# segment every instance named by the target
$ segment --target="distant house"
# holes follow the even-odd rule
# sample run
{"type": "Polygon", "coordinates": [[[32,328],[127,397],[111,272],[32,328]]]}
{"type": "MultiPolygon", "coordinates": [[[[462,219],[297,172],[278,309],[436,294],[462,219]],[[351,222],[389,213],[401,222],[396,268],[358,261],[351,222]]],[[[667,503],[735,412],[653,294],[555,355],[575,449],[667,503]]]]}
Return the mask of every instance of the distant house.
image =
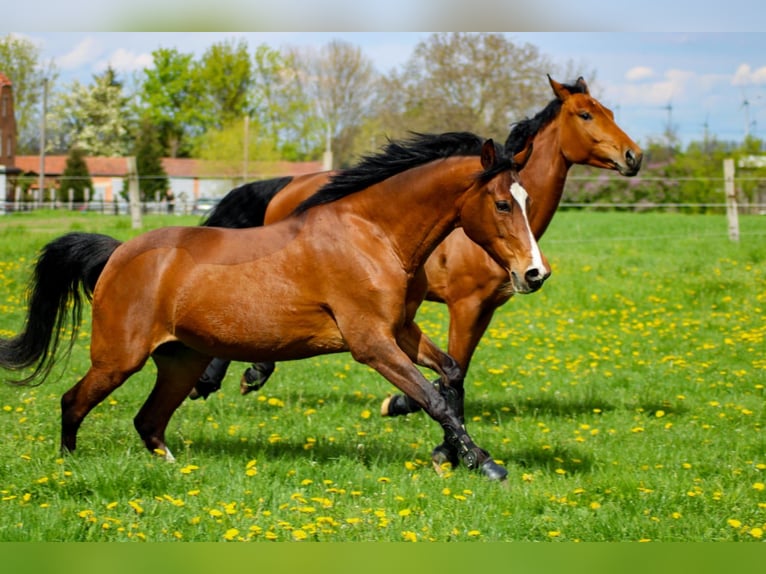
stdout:
{"type": "MultiPolygon", "coordinates": [[[[216,199],[221,197],[233,188],[242,183],[244,174],[241,167],[236,168],[195,159],[177,158],[163,158],[162,163],[169,180],[170,188],[176,200],[193,203],[201,199],[216,199]]],[[[94,201],[110,202],[121,199],[128,173],[128,159],[123,157],[86,157],[85,161],[94,186],[94,201]]],[[[278,162],[250,162],[246,176],[248,181],[284,176],[293,176],[322,170],[322,161],[306,162],[276,161],[278,162]]],[[[45,187],[58,188],[67,184],[60,179],[65,169],[67,156],[61,155],[45,155],[45,187]]],[[[25,176],[38,176],[40,169],[40,157],[36,156],[19,156],[15,157],[16,165],[25,176]]],[[[142,174],[148,177],[155,174],[142,174]]]]}

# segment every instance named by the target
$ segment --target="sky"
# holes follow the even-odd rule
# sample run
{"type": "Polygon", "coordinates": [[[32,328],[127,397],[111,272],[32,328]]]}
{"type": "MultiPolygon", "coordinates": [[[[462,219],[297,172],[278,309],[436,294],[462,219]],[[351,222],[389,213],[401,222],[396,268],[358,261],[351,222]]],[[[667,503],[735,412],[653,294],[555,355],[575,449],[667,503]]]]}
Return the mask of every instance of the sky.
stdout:
{"type": "MultiPolygon", "coordinates": [[[[672,125],[683,143],[703,140],[705,135],[727,141],[742,141],[746,132],[766,139],[766,33],[582,32],[509,32],[508,39],[517,44],[531,43],[557,63],[572,61],[583,69],[594,72],[593,94],[614,111],[618,122],[639,144],[662,138],[668,123],[672,125]]],[[[276,49],[288,46],[321,46],[334,39],[346,40],[360,47],[382,73],[403,65],[410,57],[415,46],[431,34],[418,32],[119,32],[34,32],[23,34],[41,46],[43,61],[53,60],[60,74],[60,84],[76,79],[87,83],[108,65],[125,75],[152,65],[151,52],[162,46],[200,55],[214,43],[233,37],[244,37],[251,48],[265,43],[276,49]]],[[[540,81],[545,83],[547,70],[540,70],[540,81]]],[[[575,78],[555,78],[560,81],[570,81],[575,78]]]]}

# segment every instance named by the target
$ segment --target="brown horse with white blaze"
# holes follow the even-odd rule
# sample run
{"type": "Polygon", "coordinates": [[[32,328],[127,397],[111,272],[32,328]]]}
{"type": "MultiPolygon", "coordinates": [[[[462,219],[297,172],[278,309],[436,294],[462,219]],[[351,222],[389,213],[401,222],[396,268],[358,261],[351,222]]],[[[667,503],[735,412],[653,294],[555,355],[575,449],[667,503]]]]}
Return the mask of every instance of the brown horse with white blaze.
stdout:
{"type": "MultiPolygon", "coordinates": [[[[71,233],[46,245],[36,263],[25,330],[13,339],[0,339],[0,366],[16,369],[37,365],[32,376],[49,373],[69,301],[80,304],[80,286],[92,291],[91,365],[85,376],[62,397],[62,449],[74,451],[78,429],[88,413],[152,358],[158,370],[154,388],[133,421],[147,448],[173,458],[164,438],[167,424],[213,356],[249,361],[298,359],[321,354],[349,351],[356,361],[370,366],[422,407],[444,430],[446,439],[465,465],[495,479],[504,479],[508,472],[473,442],[454,407],[420,372],[416,364],[435,371],[446,387],[462,387],[462,368],[423,334],[413,319],[425,293],[424,263],[435,247],[458,225],[507,272],[517,293],[539,290],[550,271],[528,225],[528,197],[519,182],[514,161],[522,161],[529,153],[507,158],[495,144],[467,132],[418,136],[402,143],[395,142],[336,177],[297,208],[294,214],[272,225],[254,228],[171,227],[150,231],[124,243],[99,234],[71,233]]],[[[70,346],[74,343],[78,324],[73,322],[70,346]]]]}
{"type": "MultiPolygon", "coordinates": [[[[642,149],[615,123],[613,113],[590,94],[586,82],[581,78],[569,86],[547,77],[555,97],[537,114],[514,125],[505,143],[506,153],[517,153],[532,142],[533,152],[521,171],[523,183],[530,197],[530,224],[536,238],[540,239],[551,221],[562,197],[567,176],[572,165],[579,164],[615,171],[624,176],[636,176],[642,163],[642,149]]],[[[497,308],[507,302],[513,294],[507,273],[460,229],[456,229],[434,251],[424,265],[428,283],[426,299],[446,303],[449,313],[448,352],[466,372],[472,357],[497,308]]],[[[332,176],[328,171],[315,174],[250,183],[228,192],[203,225],[227,227],[246,227],[267,224],[287,217],[298,203],[313,193],[332,176]]],[[[208,395],[219,387],[228,366],[228,360],[213,360],[191,397],[208,395]]],[[[274,369],[274,362],[253,364],[242,377],[241,389],[244,394],[263,385],[274,369]]],[[[390,416],[415,412],[420,406],[402,394],[385,399],[381,407],[382,414],[390,416]]],[[[462,404],[463,391],[460,387],[456,400],[462,404]]]]}

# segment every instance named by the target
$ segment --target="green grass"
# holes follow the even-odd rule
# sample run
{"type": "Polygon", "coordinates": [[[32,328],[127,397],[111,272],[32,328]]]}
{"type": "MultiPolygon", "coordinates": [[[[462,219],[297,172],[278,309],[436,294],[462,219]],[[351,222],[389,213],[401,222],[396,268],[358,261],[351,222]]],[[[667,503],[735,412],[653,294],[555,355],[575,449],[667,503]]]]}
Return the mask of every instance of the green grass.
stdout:
{"type": "MultiPolygon", "coordinates": [[[[41,387],[0,386],[0,504],[2,541],[244,540],[421,541],[757,541],[766,539],[766,446],[763,433],[766,372],[766,217],[742,217],[740,243],[728,241],[724,216],[565,212],[558,213],[541,244],[555,271],[541,293],[512,300],[498,311],[477,351],[466,383],[468,428],[478,443],[510,469],[507,484],[494,483],[461,467],[439,477],[430,467],[430,451],[442,438],[436,424],[422,414],[394,419],[378,417],[379,402],[394,387],[344,353],[282,364],[263,390],[241,398],[237,384],[243,365],[233,366],[221,391],[206,401],[185,402],[171,421],[167,441],[179,461],[170,465],[146,452],[131,422],[154,382],[151,365],[132,378],[87,417],[80,432],[77,452],[64,458],[58,453],[60,396],[88,370],[88,324],[69,362],[41,387]]],[[[124,239],[135,234],[127,217],[45,214],[0,217],[0,336],[12,336],[24,319],[23,292],[37,248],[68,230],[100,231],[124,239]]],[[[419,321],[442,346],[448,320],[445,306],[425,304],[419,321]]],[[[145,217],[146,228],[169,224],[197,224],[197,218],[145,217]]]]}

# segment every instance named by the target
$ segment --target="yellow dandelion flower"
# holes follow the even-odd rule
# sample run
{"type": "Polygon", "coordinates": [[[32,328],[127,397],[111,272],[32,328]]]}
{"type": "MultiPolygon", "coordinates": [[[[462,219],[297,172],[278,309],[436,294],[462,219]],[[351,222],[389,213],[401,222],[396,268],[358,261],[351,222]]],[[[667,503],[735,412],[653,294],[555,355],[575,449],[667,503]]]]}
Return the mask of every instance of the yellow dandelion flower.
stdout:
{"type": "Polygon", "coordinates": [[[554,538],[560,537],[561,533],[560,531],[549,531],[548,534],[549,537],[554,538]]]}
{"type": "Polygon", "coordinates": [[[353,525],[357,524],[361,522],[361,519],[357,517],[349,517],[351,518],[346,518],[345,521],[347,523],[353,525]]]}
{"type": "Polygon", "coordinates": [[[749,532],[749,534],[755,538],[759,539],[763,537],[764,532],[762,528],[758,527],[753,527],[749,532]]]}
{"type": "Polygon", "coordinates": [[[137,501],[129,501],[128,503],[134,511],[138,514],[143,514],[144,510],[137,501]]]}
{"type": "Polygon", "coordinates": [[[470,537],[477,537],[481,534],[479,530],[471,530],[467,532],[467,535],[470,537]]]}
{"type": "Polygon", "coordinates": [[[753,484],[752,488],[759,491],[763,491],[765,488],[766,490],[766,486],[764,483],[760,482],[757,482],[753,484]]]}
{"type": "Polygon", "coordinates": [[[296,540],[300,541],[305,540],[308,538],[308,534],[303,530],[301,529],[297,529],[292,532],[292,537],[296,540]]]}
{"type": "Polygon", "coordinates": [[[406,508],[398,511],[398,515],[402,517],[405,517],[410,515],[411,513],[411,509],[407,508],[406,508]]]}
{"type": "Polygon", "coordinates": [[[401,533],[404,540],[408,542],[416,542],[418,538],[416,533],[411,531],[404,531],[401,533]]]}
{"type": "Polygon", "coordinates": [[[223,512],[220,510],[216,509],[212,509],[210,510],[209,511],[209,515],[215,518],[219,518],[223,516],[223,512]]]}
{"type": "Polygon", "coordinates": [[[278,536],[275,532],[271,531],[267,531],[265,535],[264,535],[267,540],[277,540],[278,536]]]}
{"type": "Polygon", "coordinates": [[[362,411],[360,416],[364,419],[369,419],[371,415],[371,414],[370,410],[366,409],[362,411]]]}
{"type": "Polygon", "coordinates": [[[601,508],[601,504],[599,502],[595,501],[594,501],[590,503],[589,507],[594,510],[601,508]]]}
{"type": "Polygon", "coordinates": [[[451,489],[445,487],[442,491],[442,494],[446,496],[449,496],[451,493],[451,489]]]}
{"type": "Polygon", "coordinates": [[[736,519],[728,519],[727,522],[728,525],[734,528],[739,528],[742,526],[742,522],[740,520],[736,519]]]}
{"type": "Polygon", "coordinates": [[[529,473],[526,473],[522,474],[522,480],[525,482],[532,482],[534,478],[534,475],[529,473]]]}
{"type": "Polygon", "coordinates": [[[230,541],[234,540],[238,536],[240,532],[238,529],[234,528],[230,528],[224,533],[223,538],[226,540],[230,541]]]}
{"type": "Polygon", "coordinates": [[[391,482],[390,478],[384,476],[378,478],[378,482],[385,483],[389,483],[391,482]]]}

